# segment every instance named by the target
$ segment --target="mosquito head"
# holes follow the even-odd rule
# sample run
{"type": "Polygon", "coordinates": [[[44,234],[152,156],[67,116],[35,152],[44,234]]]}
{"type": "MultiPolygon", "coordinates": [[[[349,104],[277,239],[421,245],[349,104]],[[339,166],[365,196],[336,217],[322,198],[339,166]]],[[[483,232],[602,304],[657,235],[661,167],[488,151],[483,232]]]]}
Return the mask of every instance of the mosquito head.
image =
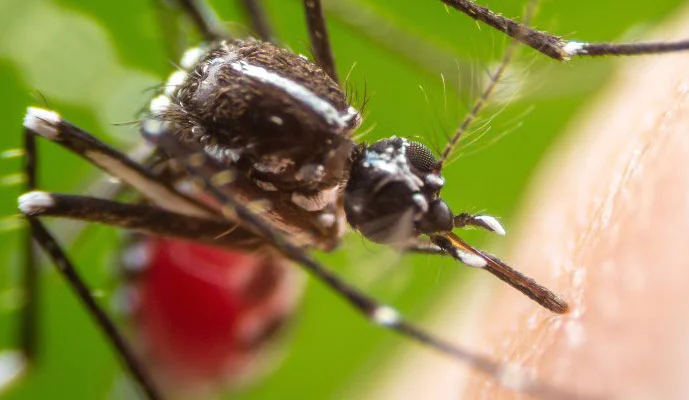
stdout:
{"type": "Polygon", "coordinates": [[[388,139],[381,140],[371,145],[362,145],[354,152],[349,180],[346,188],[345,201],[345,211],[349,223],[372,241],[389,244],[402,243],[420,234],[428,234],[450,232],[453,227],[453,214],[446,202],[440,198],[440,192],[445,182],[440,173],[440,165],[429,149],[422,144],[402,138],[393,137],[388,139]]]}

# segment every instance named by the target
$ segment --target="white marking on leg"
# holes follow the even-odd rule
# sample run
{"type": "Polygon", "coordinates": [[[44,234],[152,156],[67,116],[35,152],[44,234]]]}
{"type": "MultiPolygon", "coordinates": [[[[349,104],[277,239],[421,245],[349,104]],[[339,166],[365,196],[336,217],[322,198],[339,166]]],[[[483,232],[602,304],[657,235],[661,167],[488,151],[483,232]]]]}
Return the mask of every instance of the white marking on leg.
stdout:
{"type": "Polygon", "coordinates": [[[460,261],[468,266],[478,268],[483,268],[487,265],[487,261],[483,258],[474,254],[467,252],[462,251],[457,249],[456,254],[460,261]]]}
{"type": "Polygon", "coordinates": [[[583,42],[569,41],[562,48],[567,58],[582,54],[586,54],[585,46],[588,44],[583,42]]]}
{"type": "Polygon", "coordinates": [[[474,216],[474,219],[482,222],[485,226],[487,228],[491,231],[499,235],[503,236],[507,233],[504,228],[497,219],[491,216],[485,215],[474,216]]]}
{"type": "Polygon", "coordinates": [[[46,138],[53,139],[59,135],[58,126],[62,120],[61,116],[56,112],[40,108],[32,107],[28,107],[24,120],[24,127],[46,138]]]}
{"type": "Polygon", "coordinates": [[[389,327],[397,325],[399,323],[400,317],[399,313],[394,309],[388,306],[379,306],[372,312],[371,317],[372,321],[376,324],[389,327]]]}
{"type": "Polygon", "coordinates": [[[53,207],[55,203],[53,197],[48,193],[40,191],[33,191],[24,194],[18,197],[18,209],[23,213],[27,215],[32,215],[43,212],[48,208],[53,207]]]}

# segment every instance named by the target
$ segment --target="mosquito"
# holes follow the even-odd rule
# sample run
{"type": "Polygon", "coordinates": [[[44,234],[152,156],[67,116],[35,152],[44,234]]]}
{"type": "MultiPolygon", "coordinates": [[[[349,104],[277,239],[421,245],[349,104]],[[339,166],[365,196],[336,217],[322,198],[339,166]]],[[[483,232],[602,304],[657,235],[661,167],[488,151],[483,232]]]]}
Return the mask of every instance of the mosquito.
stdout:
{"type": "MultiPolygon", "coordinates": [[[[331,289],[372,322],[477,369],[503,385],[540,398],[569,397],[562,392],[514,368],[455,345],[407,321],[400,313],[345,282],[310,255],[309,250],[334,250],[349,226],[373,242],[389,245],[407,253],[429,253],[450,257],[470,267],[486,270],[553,313],[566,313],[569,307],[563,298],[484,251],[475,248],[453,231],[467,227],[477,227],[501,235],[505,231],[495,216],[454,212],[440,194],[446,183],[441,173],[456,146],[493,93],[513,55],[515,46],[510,44],[489,83],[438,157],[423,144],[399,136],[370,143],[355,142],[353,134],[361,123],[361,112],[348,103],[336,67],[320,0],[303,0],[314,62],[277,46],[270,25],[258,2],[248,0],[244,3],[259,39],[238,39],[223,32],[209,7],[198,0],[178,0],[205,40],[205,44],[187,50],[160,92],[152,100],[139,128],[144,139],[155,147],[153,156],[140,162],[108,146],[50,109],[29,107],[24,120],[27,192],[18,198],[19,210],[26,216],[32,240],[45,251],[99,325],[148,399],[165,398],[141,357],[95,300],[58,242],[40,220],[44,216],[96,222],[137,231],[151,237],[172,238],[215,248],[220,257],[260,249],[270,269],[288,259],[331,289]],[[54,142],[124,182],[142,196],[141,202],[125,203],[109,199],[36,191],[36,136],[54,142]]],[[[689,41],[621,44],[570,42],[528,26],[529,12],[521,24],[467,0],[441,0],[447,5],[560,62],[584,56],[653,54],[689,49],[689,41]]],[[[35,343],[35,302],[31,301],[37,278],[32,243],[27,244],[26,291],[29,295],[19,350],[30,361],[35,343]]],[[[265,325],[253,338],[258,346],[280,328],[281,314],[265,325]]],[[[152,239],[168,256],[176,251],[172,239],[152,239]]]]}

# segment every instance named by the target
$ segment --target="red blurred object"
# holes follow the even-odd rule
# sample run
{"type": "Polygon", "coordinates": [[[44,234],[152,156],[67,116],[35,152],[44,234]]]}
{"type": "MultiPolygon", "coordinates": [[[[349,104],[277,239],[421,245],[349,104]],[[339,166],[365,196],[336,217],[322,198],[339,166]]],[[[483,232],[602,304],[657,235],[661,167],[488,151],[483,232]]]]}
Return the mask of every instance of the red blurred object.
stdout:
{"type": "Polygon", "coordinates": [[[293,311],[301,291],[299,272],[289,262],[266,249],[255,253],[234,252],[174,239],[144,237],[129,248],[125,263],[134,264],[141,270],[129,286],[132,301],[130,309],[133,334],[141,355],[163,387],[173,391],[193,392],[215,390],[222,386],[242,384],[255,378],[265,367],[275,338],[293,311]]]}

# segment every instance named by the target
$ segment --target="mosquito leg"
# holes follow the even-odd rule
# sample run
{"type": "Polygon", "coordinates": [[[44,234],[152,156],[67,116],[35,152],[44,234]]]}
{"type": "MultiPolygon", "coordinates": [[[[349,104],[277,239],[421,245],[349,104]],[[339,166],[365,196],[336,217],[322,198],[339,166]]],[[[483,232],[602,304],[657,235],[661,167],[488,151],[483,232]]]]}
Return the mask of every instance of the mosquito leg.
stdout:
{"type": "MultiPolygon", "coordinates": [[[[39,292],[38,283],[38,265],[35,251],[34,240],[53,258],[60,271],[64,275],[95,318],[108,337],[119,351],[125,363],[130,369],[134,378],[140,383],[150,399],[162,399],[149,379],[134,358],[130,349],[112,323],[91,297],[88,289],[81,280],[56,242],[39,221],[33,218],[27,218],[29,226],[25,247],[26,251],[24,287],[25,300],[20,329],[20,343],[23,360],[15,360],[15,366],[25,368],[28,362],[34,361],[36,356],[37,338],[37,306],[39,292]]],[[[25,171],[28,190],[34,190],[37,185],[37,169],[38,155],[35,142],[36,128],[40,125],[40,121],[27,116],[25,121],[24,134],[25,171]]],[[[49,118],[54,117],[43,110],[43,117],[49,118]]],[[[21,371],[12,371],[11,374],[18,375],[21,371]]]]}
{"type": "Polygon", "coordinates": [[[154,400],[164,399],[135,356],[133,351],[112,321],[91,296],[91,292],[74,268],[72,264],[56,241],[40,221],[32,217],[27,217],[34,238],[38,244],[50,257],[58,270],[67,281],[77,296],[87,309],[107,338],[115,347],[122,360],[131,373],[133,378],[139,383],[149,399],[154,400]]]}
{"type": "MultiPolygon", "coordinates": [[[[22,376],[37,359],[38,333],[38,305],[40,292],[38,274],[39,273],[36,254],[36,249],[33,242],[31,228],[27,227],[24,231],[22,237],[24,255],[22,261],[23,285],[22,292],[22,308],[20,312],[20,320],[17,332],[17,338],[18,350],[9,351],[0,353],[0,368],[3,372],[0,376],[0,392],[7,386],[22,376]]],[[[24,171],[26,182],[26,190],[33,190],[37,185],[37,153],[34,135],[25,128],[24,133],[24,171]]]]}
{"type": "Polygon", "coordinates": [[[258,234],[286,257],[294,261],[314,277],[329,287],[348,302],[353,308],[375,324],[393,331],[407,338],[428,346],[463,363],[476,368],[506,386],[544,398],[572,398],[568,394],[533,379],[513,366],[507,366],[436,337],[408,322],[393,308],[379,303],[362,292],[348,284],[335,274],[313,259],[310,255],[294,244],[239,201],[233,195],[218,188],[213,182],[213,177],[207,172],[215,169],[214,161],[204,153],[192,153],[181,145],[175,138],[168,134],[169,127],[162,124],[146,127],[147,135],[161,147],[182,166],[207,195],[211,196],[221,205],[221,209],[226,218],[237,221],[258,234]]]}
{"type": "Polygon", "coordinates": [[[57,217],[98,223],[137,231],[146,234],[179,238],[230,249],[254,250],[266,244],[259,237],[236,224],[220,218],[210,219],[187,216],[168,211],[152,205],[144,204],[130,204],[90,197],[33,191],[24,194],[18,198],[19,209],[26,215],[32,217],[57,217]]]}
{"type": "Polygon", "coordinates": [[[228,34],[218,29],[218,19],[213,11],[205,2],[198,0],[177,0],[185,12],[189,17],[202,35],[206,41],[210,42],[229,37],[228,34]]]}
{"type": "MultiPolygon", "coordinates": [[[[38,307],[40,291],[38,275],[39,273],[35,247],[33,242],[31,228],[25,230],[23,239],[24,252],[23,269],[24,273],[23,282],[23,290],[24,302],[21,314],[21,323],[19,333],[19,343],[27,366],[35,361],[38,341],[38,307]]],[[[31,191],[37,187],[37,149],[34,135],[25,129],[23,134],[24,138],[26,189],[31,191]]]]}
{"type": "Polygon", "coordinates": [[[275,42],[275,35],[269,19],[261,0],[242,0],[242,5],[246,14],[250,21],[254,32],[258,35],[261,40],[268,42],[275,42]]]}
{"type": "Polygon", "coordinates": [[[168,183],[161,182],[149,171],[120,152],[108,146],[86,132],[66,121],[56,112],[38,108],[29,107],[26,114],[24,124],[26,130],[31,133],[45,138],[62,146],[85,159],[109,174],[120,179],[136,189],[161,207],[187,215],[206,217],[214,215],[214,211],[207,206],[192,198],[181,193],[168,183]]]}
{"type": "MultiPolygon", "coordinates": [[[[23,275],[22,290],[22,307],[17,335],[18,350],[0,354],[0,383],[0,392],[9,384],[22,375],[30,365],[36,363],[39,350],[39,328],[38,307],[41,291],[40,292],[39,266],[36,246],[28,226],[23,235],[24,256],[22,260],[22,271],[23,275]]],[[[35,132],[31,129],[24,127],[24,148],[22,153],[25,158],[24,172],[26,192],[32,192],[37,186],[37,174],[38,154],[35,142],[35,132]]],[[[103,181],[91,186],[88,191],[99,193],[109,198],[114,197],[123,190],[123,185],[103,181]]],[[[145,160],[150,159],[150,150],[139,147],[133,154],[134,159],[145,160]]],[[[68,237],[78,236],[75,231],[66,233],[68,237]]]]}
{"type": "MultiPolygon", "coordinates": [[[[24,249],[25,253],[24,266],[24,290],[25,300],[21,326],[20,341],[22,350],[27,358],[27,362],[32,362],[35,357],[37,341],[38,305],[39,298],[38,277],[38,267],[36,253],[30,229],[25,232],[24,241],[24,249]]],[[[25,129],[24,134],[26,189],[31,191],[37,187],[37,154],[35,136],[25,129]]]]}
{"type": "Polygon", "coordinates": [[[333,54],[331,47],[323,10],[321,0],[304,0],[304,6],[311,45],[313,50],[316,63],[336,82],[339,82],[333,54]]]}
{"type": "Polygon", "coordinates": [[[469,0],[440,0],[445,4],[452,7],[474,19],[482,22],[502,32],[516,40],[529,46],[547,56],[560,61],[565,61],[576,56],[628,55],[654,54],[680,51],[689,49],[689,40],[669,42],[627,43],[623,44],[605,43],[585,43],[565,40],[549,33],[535,30],[526,25],[507,18],[469,0]]]}

